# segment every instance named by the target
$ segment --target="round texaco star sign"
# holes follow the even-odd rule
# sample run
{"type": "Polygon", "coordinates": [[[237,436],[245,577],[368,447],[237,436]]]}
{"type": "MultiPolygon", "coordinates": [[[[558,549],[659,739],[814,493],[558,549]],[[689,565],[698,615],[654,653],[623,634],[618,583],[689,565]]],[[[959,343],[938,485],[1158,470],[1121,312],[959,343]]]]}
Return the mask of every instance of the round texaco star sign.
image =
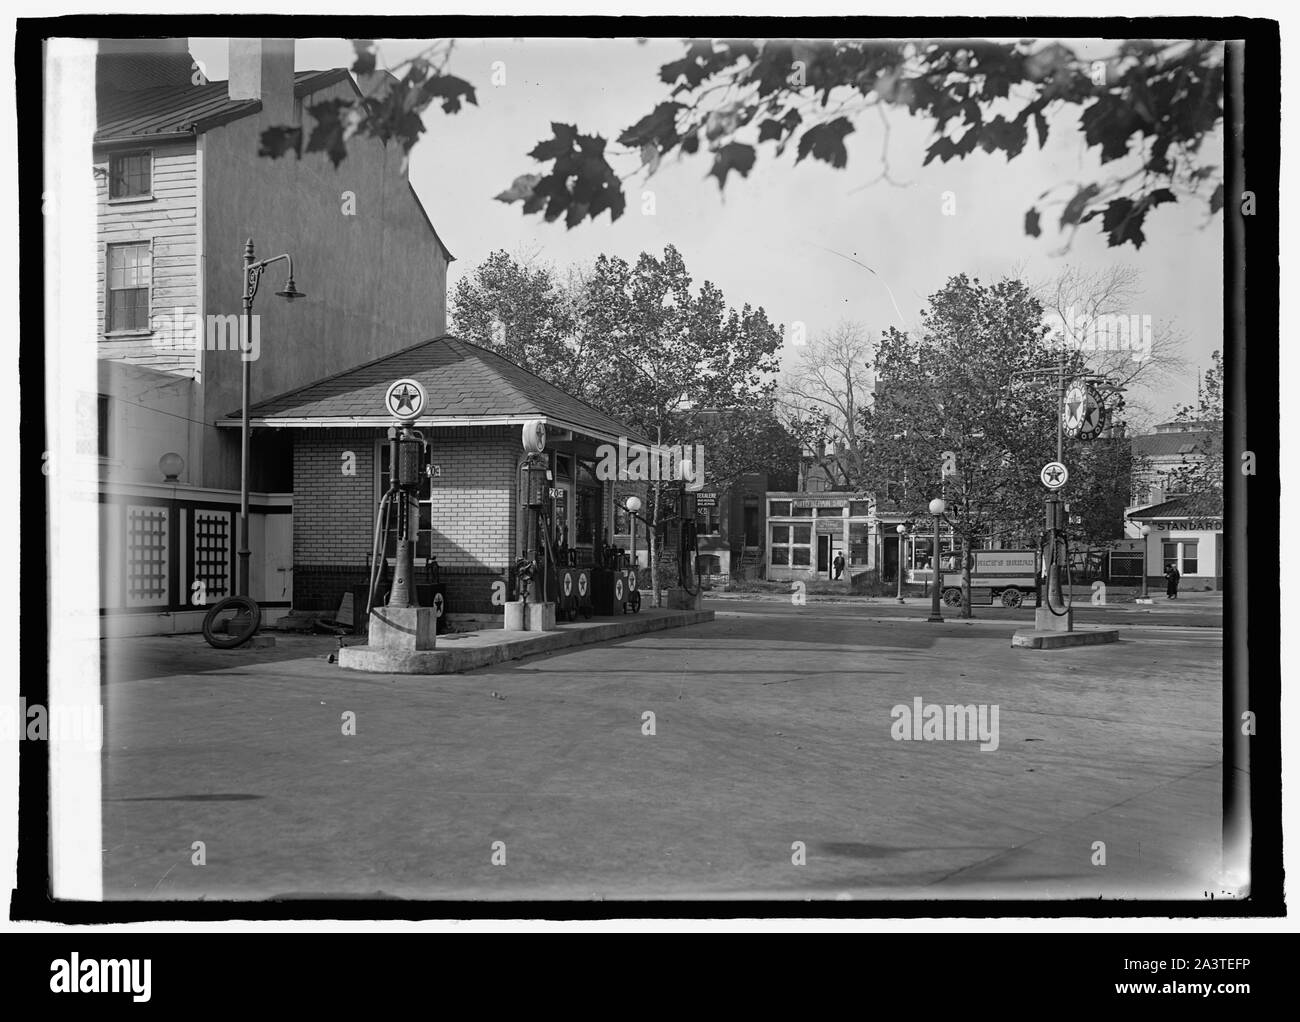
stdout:
{"type": "Polygon", "coordinates": [[[1067,436],[1084,440],[1094,439],[1104,428],[1107,416],[1106,409],[1095,389],[1084,382],[1076,381],[1070,385],[1065,394],[1063,413],[1063,432],[1067,436]]]}
{"type": "Polygon", "coordinates": [[[418,418],[427,402],[427,395],[422,385],[416,380],[407,378],[397,380],[390,384],[385,395],[385,411],[396,419],[410,421],[418,418]]]}
{"type": "Polygon", "coordinates": [[[1045,486],[1053,491],[1064,487],[1069,475],[1067,467],[1059,462],[1050,462],[1043,467],[1040,473],[1040,479],[1045,486]]]}

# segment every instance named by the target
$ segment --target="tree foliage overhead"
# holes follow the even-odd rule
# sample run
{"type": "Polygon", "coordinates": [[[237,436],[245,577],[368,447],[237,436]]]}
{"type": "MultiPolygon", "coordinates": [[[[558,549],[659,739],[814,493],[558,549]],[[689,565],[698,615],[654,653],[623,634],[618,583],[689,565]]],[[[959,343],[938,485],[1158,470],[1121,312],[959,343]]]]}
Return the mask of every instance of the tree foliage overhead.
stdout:
{"type": "MultiPolygon", "coordinates": [[[[926,120],[935,132],[924,162],[964,159],[977,151],[1016,160],[1034,144],[1041,150],[1053,131],[1076,132],[1104,166],[1096,180],[1064,183],[1041,194],[1024,215],[1023,230],[1037,238],[1050,211],[1063,233],[1093,223],[1112,246],[1144,244],[1146,216],[1162,205],[1188,199],[1203,200],[1212,216],[1224,206],[1221,168],[1202,145],[1221,125],[1223,113],[1223,46],[1211,41],[1123,41],[1102,59],[1087,58],[1060,42],[951,40],[710,40],[685,40],[683,56],[659,68],[666,97],[610,140],[558,121],[529,154],[542,168],[521,174],[495,197],[571,228],[606,212],[617,221],[626,207],[623,182],[642,167],[648,177],[671,154],[707,159],[720,189],[750,174],[761,153],[780,156],[793,147],[795,164],[810,159],[843,169],[850,162],[846,139],[858,131],[876,131],[888,142],[888,112],[897,111],[926,120]],[[621,174],[611,160],[629,163],[621,174]]],[[[447,114],[477,102],[473,85],[446,72],[453,44],[441,40],[360,99],[331,99],[309,108],[315,124],[305,150],[326,152],[337,167],[355,135],[395,142],[407,153],[424,131],[421,113],[436,101],[447,114]]],[[[304,150],[303,129],[278,125],[264,133],[260,152],[272,157],[304,150]]],[[[369,77],[377,68],[373,42],[357,39],[354,72],[369,77]]],[[[887,146],[881,176],[888,177],[887,146]]]]}

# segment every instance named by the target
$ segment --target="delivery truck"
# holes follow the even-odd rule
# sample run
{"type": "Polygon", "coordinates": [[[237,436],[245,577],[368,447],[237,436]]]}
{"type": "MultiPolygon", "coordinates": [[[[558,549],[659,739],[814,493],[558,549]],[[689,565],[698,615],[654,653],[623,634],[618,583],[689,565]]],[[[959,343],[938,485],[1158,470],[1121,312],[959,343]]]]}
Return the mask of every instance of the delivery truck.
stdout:
{"type": "MultiPolygon", "coordinates": [[[[971,554],[971,605],[999,603],[1007,607],[1020,607],[1027,597],[1037,597],[1039,581],[1039,553],[1033,549],[974,550],[971,554]]],[[[960,561],[960,555],[944,557],[941,592],[943,601],[947,606],[956,607],[962,604],[963,577],[960,570],[955,570],[960,561]]]]}

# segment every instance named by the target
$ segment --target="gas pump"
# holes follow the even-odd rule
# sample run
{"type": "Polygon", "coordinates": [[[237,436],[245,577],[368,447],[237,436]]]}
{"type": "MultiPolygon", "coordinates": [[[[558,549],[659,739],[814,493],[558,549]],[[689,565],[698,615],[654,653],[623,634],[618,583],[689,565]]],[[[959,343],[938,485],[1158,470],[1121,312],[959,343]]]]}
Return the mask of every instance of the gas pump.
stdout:
{"type": "Polygon", "coordinates": [[[419,492],[423,480],[428,474],[428,443],[420,432],[405,424],[390,426],[387,432],[389,448],[390,483],[378,506],[372,552],[372,565],[367,612],[373,609],[377,587],[386,561],[381,544],[385,547],[393,505],[397,507],[397,536],[394,563],[394,575],[387,606],[399,608],[419,607],[418,596],[414,580],[414,544],[412,521],[418,526],[419,492]]]}
{"type": "Polygon", "coordinates": [[[692,598],[699,594],[701,586],[696,571],[698,560],[698,534],[696,493],[683,490],[679,504],[678,567],[679,583],[692,598]],[[692,577],[696,578],[694,588],[691,587],[690,581],[692,577]]]}

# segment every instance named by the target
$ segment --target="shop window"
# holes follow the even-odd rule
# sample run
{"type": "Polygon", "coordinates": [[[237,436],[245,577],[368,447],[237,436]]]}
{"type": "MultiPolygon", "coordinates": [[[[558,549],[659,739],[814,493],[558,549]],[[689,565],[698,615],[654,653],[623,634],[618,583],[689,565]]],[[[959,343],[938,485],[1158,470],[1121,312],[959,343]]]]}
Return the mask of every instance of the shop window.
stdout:
{"type": "Polygon", "coordinates": [[[791,512],[791,501],[787,500],[778,501],[778,500],[769,501],[769,514],[773,516],[790,516],[791,512]]]}
{"type": "Polygon", "coordinates": [[[869,501],[864,500],[858,501],[850,501],[850,517],[868,517],[870,512],[870,506],[869,501]]]}
{"type": "Polygon", "coordinates": [[[843,517],[843,506],[836,506],[834,507],[820,507],[816,508],[816,517],[821,518],[839,518],[843,517]]]}
{"type": "Polygon", "coordinates": [[[792,509],[791,517],[804,518],[811,518],[814,514],[814,508],[810,505],[805,505],[795,504],[792,509]]]}
{"type": "Polygon", "coordinates": [[[772,565],[791,566],[807,566],[811,564],[812,529],[810,525],[772,525],[771,560],[772,565]]]}

